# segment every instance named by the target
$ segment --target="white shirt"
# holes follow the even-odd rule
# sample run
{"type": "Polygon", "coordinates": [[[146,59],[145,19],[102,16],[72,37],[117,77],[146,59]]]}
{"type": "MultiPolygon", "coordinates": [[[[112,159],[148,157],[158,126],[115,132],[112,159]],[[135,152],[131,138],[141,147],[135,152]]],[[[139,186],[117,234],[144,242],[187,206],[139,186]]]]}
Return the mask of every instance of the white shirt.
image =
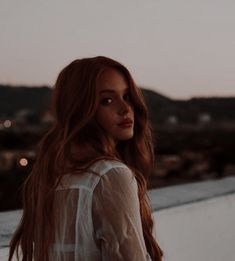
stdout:
{"type": "Polygon", "coordinates": [[[151,260],[150,255],[147,253],[143,235],[143,231],[141,221],[137,182],[132,172],[125,164],[114,161],[106,160],[100,160],[93,164],[86,173],[65,175],[62,180],[56,191],[55,201],[56,221],[56,238],[50,252],[50,260],[63,261],[102,261],[117,261],[121,260],[130,261],[140,261],[151,260]],[[94,170],[99,176],[92,173],[94,170]]]}

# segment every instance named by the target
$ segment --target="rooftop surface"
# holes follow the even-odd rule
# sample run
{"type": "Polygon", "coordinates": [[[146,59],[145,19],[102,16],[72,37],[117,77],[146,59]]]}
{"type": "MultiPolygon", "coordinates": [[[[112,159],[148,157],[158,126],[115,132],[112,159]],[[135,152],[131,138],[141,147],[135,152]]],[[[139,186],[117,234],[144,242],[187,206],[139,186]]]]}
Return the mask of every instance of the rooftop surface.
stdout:
{"type": "MultiPolygon", "coordinates": [[[[151,201],[152,211],[160,214],[162,210],[172,209],[175,207],[192,203],[201,202],[218,197],[218,198],[226,195],[235,194],[235,177],[227,177],[222,179],[206,181],[194,183],[173,186],[156,189],[149,190],[148,193],[151,201]]],[[[22,214],[22,210],[13,210],[15,211],[0,212],[0,260],[4,260],[1,257],[5,258],[7,253],[10,239],[20,219],[22,214]]]]}
{"type": "Polygon", "coordinates": [[[230,194],[235,193],[235,177],[231,176],[225,178],[192,183],[172,186],[156,189],[149,190],[148,192],[151,202],[152,210],[155,211],[191,203],[226,195],[230,194]]]}

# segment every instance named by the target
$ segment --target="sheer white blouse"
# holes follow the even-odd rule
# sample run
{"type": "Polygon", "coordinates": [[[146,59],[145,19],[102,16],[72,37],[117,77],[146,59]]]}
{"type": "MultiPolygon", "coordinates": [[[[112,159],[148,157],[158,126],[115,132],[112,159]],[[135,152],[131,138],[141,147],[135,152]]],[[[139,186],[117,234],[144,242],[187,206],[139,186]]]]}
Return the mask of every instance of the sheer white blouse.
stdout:
{"type": "Polygon", "coordinates": [[[64,176],[60,184],[56,190],[55,205],[57,221],[55,219],[56,231],[55,241],[50,250],[50,260],[65,261],[102,261],[117,261],[121,260],[130,261],[140,261],[151,260],[150,256],[147,252],[144,240],[140,214],[137,182],[132,172],[125,164],[114,161],[106,160],[100,160],[91,166],[90,170],[94,171],[100,175],[98,176],[89,171],[81,175],[68,175],[64,176]]]}

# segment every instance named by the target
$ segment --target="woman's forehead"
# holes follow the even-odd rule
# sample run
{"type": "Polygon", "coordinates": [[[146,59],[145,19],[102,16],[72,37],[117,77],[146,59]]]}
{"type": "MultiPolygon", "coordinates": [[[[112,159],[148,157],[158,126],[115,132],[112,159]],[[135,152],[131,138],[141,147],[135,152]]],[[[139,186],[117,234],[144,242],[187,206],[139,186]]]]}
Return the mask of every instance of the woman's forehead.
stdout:
{"type": "Polygon", "coordinates": [[[122,73],[117,70],[110,68],[111,69],[106,69],[101,75],[98,82],[98,90],[103,93],[104,92],[111,92],[120,90],[124,91],[128,89],[129,89],[129,87],[126,79],[122,73]]]}

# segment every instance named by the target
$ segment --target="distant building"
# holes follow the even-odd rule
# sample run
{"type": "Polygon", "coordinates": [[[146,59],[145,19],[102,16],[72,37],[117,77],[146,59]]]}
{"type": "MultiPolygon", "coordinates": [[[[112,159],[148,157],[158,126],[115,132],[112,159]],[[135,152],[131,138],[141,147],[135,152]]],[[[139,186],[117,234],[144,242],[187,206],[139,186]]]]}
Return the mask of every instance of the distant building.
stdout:
{"type": "Polygon", "coordinates": [[[15,153],[11,151],[2,151],[0,154],[0,172],[5,171],[7,171],[13,168],[15,159],[16,159],[15,153]]]}
{"type": "Polygon", "coordinates": [[[52,114],[48,112],[46,112],[42,115],[41,119],[41,123],[44,125],[49,126],[54,122],[54,118],[52,114]]]}
{"type": "Polygon", "coordinates": [[[171,115],[167,117],[166,122],[170,124],[173,124],[174,125],[178,123],[178,119],[175,115],[171,115]]]}
{"type": "Polygon", "coordinates": [[[198,115],[198,119],[199,123],[202,123],[203,124],[211,122],[211,115],[207,113],[202,113],[198,115]]]}
{"type": "Polygon", "coordinates": [[[18,124],[19,123],[27,123],[27,118],[30,114],[31,113],[30,110],[24,109],[20,110],[15,113],[15,118],[18,124]]]}

